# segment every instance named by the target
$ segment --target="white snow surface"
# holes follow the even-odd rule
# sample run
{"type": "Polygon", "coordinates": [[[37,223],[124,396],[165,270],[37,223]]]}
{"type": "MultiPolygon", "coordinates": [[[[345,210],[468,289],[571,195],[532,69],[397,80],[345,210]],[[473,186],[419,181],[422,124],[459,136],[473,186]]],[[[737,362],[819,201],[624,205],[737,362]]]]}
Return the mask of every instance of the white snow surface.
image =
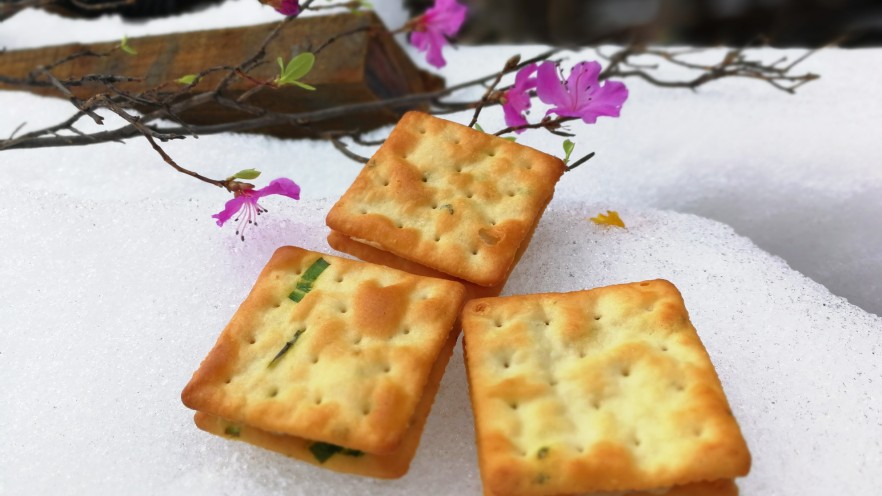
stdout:
{"type": "MultiPolygon", "coordinates": [[[[507,294],[572,290],[661,277],[673,281],[683,292],[691,317],[716,366],[754,457],[752,473],[739,484],[744,495],[877,495],[882,485],[882,317],[882,224],[882,104],[876,82],[882,77],[882,50],[825,50],[806,60],[803,69],[823,75],[791,97],[757,81],[729,80],[692,91],[660,89],[632,79],[622,118],[572,126],[577,155],[596,150],[598,157],[563,177],[531,245],[506,288],[507,294]],[[619,210],[629,229],[598,228],[586,219],[606,209],[619,210]]],[[[216,438],[197,430],[178,395],[276,247],[290,243],[326,252],[324,214],[360,170],[324,142],[290,141],[251,135],[220,135],[167,143],[164,148],[179,162],[215,178],[251,166],[265,171],[258,184],[283,175],[303,186],[303,200],[266,199],[270,214],[240,243],[229,226],[219,229],[209,216],[221,209],[226,194],[170,170],[143,140],[86,147],[0,151],[0,215],[5,220],[0,236],[0,371],[5,390],[0,413],[0,494],[412,494],[480,494],[473,436],[461,351],[452,359],[410,474],[393,483],[333,474],[248,445],[216,438]]],[[[94,21],[64,19],[28,10],[0,24],[0,47],[15,48],[272,21],[278,17],[252,0],[237,0],[193,14],[131,25],[111,16],[94,21]]],[[[67,101],[0,91],[0,136],[26,121],[26,130],[58,121],[71,113],[67,101]]],[[[446,52],[449,65],[441,72],[451,84],[491,71],[514,53],[536,54],[544,47],[466,47],[446,52]]],[[[519,141],[557,155],[562,139],[543,132],[521,134],[519,141]]],[[[380,14],[394,27],[406,17],[392,2],[379,2],[380,14]]],[[[487,109],[479,121],[487,131],[503,127],[500,110],[487,109]]],[[[756,55],[768,61],[801,52],[762,49],[756,55]]],[[[569,62],[597,56],[588,51],[564,54],[569,62]]],[[[470,113],[449,116],[466,123],[470,113]]]]}
{"type": "MultiPolygon", "coordinates": [[[[0,433],[0,494],[414,494],[479,494],[479,481],[464,367],[459,347],[451,362],[409,475],[391,483],[335,474],[247,445],[197,431],[179,393],[245,295],[274,248],[290,243],[327,252],[323,220],[330,201],[278,202],[252,239],[242,243],[192,213],[208,206],[203,202],[160,199],[88,201],[50,192],[27,192],[28,204],[7,196],[0,197],[0,206],[7,219],[0,293],[0,377],[5,378],[0,433]]],[[[638,208],[621,210],[629,230],[594,226],[584,218],[601,205],[558,202],[546,213],[531,245],[509,282],[506,294],[570,290],[663,277],[680,287],[695,325],[717,369],[753,455],[753,472],[740,483],[744,495],[872,495],[882,484],[882,366],[882,319],[851,305],[719,223],[693,215],[638,208]]]]}

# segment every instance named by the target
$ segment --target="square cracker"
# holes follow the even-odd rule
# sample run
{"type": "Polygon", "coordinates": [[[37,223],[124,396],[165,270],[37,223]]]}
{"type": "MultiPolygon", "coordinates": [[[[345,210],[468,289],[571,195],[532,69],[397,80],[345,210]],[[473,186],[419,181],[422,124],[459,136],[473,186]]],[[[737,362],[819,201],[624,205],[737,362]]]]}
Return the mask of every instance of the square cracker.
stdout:
{"type": "Polygon", "coordinates": [[[294,247],[278,248],[246,298],[182,393],[183,404],[193,409],[273,433],[297,436],[375,454],[388,454],[398,449],[410,425],[433,366],[456,321],[465,290],[460,283],[418,276],[381,266],[321,254],[294,247]],[[320,258],[329,263],[305,292],[310,274],[320,258]]]}
{"type": "Polygon", "coordinates": [[[549,495],[604,491],[640,491],[736,477],[748,473],[751,458],[711,362],[692,324],[678,290],[668,281],[656,280],[569,293],[554,293],[471,300],[463,310],[464,343],[482,479],[489,493],[504,495],[549,495]]]}
{"type": "Polygon", "coordinates": [[[519,247],[524,244],[552,196],[555,184],[566,168],[561,160],[533,149],[455,123],[417,112],[410,112],[404,115],[389,137],[367,164],[348,190],[327,215],[328,227],[349,237],[434,269],[482,286],[494,286],[504,282],[515,260],[519,247]]]}
{"type": "Polygon", "coordinates": [[[406,474],[417,449],[425,423],[430,412],[450,357],[458,337],[459,332],[452,332],[434,365],[427,384],[413,417],[411,425],[398,448],[393,453],[386,455],[379,455],[341,450],[323,460],[319,459],[313,451],[316,442],[300,437],[271,433],[243,424],[232,422],[201,412],[195,414],[196,425],[201,429],[216,435],[246,442],[297,459],[335,471],[386,479],[397,478],[406,474]]]}

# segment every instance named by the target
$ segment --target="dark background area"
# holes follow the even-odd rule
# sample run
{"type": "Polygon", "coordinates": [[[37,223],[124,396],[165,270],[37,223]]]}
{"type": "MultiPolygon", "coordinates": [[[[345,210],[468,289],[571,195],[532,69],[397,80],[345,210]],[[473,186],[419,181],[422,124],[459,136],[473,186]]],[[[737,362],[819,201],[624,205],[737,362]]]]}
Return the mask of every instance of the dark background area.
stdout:
{"type": "MultiPolygon", "coordinates": [[[[882,0],[458,0],[470,7],[469,18],[459,38],[464,44],[535,43],[585,45],[600,41],[620,43],[639,42],[681,45],[745,45],[761,38],[775,46],[815,47],[833,42],[852,47],[882,45],[882,0]]],[[[176,13],[223,1],[219,0],[132,0],[133,4],[109,10],[135,19],[176,13]]],[[[90,4],[107,4],[107,0],[60,0],[44,8],[68,15],[94,17],[108,11],[83,8],[90,4]]],[[[401,0],[415,16],[433,4],[433,0],[401,0]]],[[[0,4],[14,4],[18,2],[0,0],[0,4]]]]}
{"type": "MultiPolygon", "coordinates": [[[[461,37],[465,43],[536,42],[555,44],[589,44],[599,40],[623,43],[634,42],[693,45],[744,45],[764,36],[774,46],[820,46],[847,35],[842,44],[846,46],[882,46],[882,1],[878,0],[460,0],[470,6],[470,16],[461,37]]],[[[420,12],[432,4],[432,0],[406,0],[413,13],[420,12]]]]}

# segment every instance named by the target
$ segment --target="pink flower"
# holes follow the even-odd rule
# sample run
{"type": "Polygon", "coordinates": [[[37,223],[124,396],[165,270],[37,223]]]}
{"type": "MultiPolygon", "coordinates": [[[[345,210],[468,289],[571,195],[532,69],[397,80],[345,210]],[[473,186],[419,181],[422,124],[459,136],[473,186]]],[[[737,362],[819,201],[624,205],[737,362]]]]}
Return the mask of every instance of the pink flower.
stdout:
{"type": "MultiPolygon", "coordinates": [[[[531,98],[529,94],[530,90],[536,87],[536,78],[531,76],[537,71],[537,64],[530,64],[520,69],[515,78],[515,82],[513,86],[504,92],[501,100],[505,118],[506,125],[510,127],[518,127],[527,125],[529,121],[524,117],[523,113],[531,107],[531,98]]],[[[522,133],[525,129],[518,129],[516,133],[522,133]]]]}
{"type": "Polygon", "coordinates": [[[250,224],[257,225],[256,220],[259,215],[268,211],[258,204],[258,199],[271,195],[282,195],[297,200],[300,196],[300,187],[290,179],[284,178],[279,178],[270,182],[268,186],[261,189],[245,189],[237,191],[234,198],[226,202],[224,209],[211,217],[217,219],[217,225],[221,226],[233,216],[237,215],[235,221],[239,222],[236,232],[244,242],[244,230],[250,224]]]}
{"type": "Polygon", "coordinates": [[[432,65],[439,68],[445,66],[446,62],[442,54],[442,49],[449,39],[457,34],[465,20],[468,8],[458,3],[454,0],[435,0],[435,4],[421,16],[412,21],[412,31],[409,42],[420,51],[427,51],[427,61],[432,65]]]}
{"type": "Polygon", "coordinates": [[[558,74],[556,63],[545,62],[539,66],[537,76],[537,94],[541,101],[554,106],[545,115],[553,113],[563,117],[578,117],[587,123],[595,123],[599,116],[619,117],[622,106],[628,96],[628,90],[623,83],[616,81],[607,81],[601,85],[598,80],[601,69],[599,62],[580,62],[571,71],[566,81],[562,81],[558,74]]]}
{"type": "Polygon", "coordinates": [[[267,4],[268,3],[278,12],[286,16],[295,16],[299,15],[300,11],[300,6],[298,0],[268,0],[267,4]]]}

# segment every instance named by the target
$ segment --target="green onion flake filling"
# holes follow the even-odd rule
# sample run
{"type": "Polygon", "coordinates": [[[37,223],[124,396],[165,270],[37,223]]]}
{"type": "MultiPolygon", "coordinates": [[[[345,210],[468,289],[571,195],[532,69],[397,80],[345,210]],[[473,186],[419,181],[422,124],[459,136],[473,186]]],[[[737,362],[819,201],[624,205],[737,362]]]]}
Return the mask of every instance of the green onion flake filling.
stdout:
{"type": "Polygon", "coordinates": [[[359,457],[364,454],[362,451],[351,449],[328,443],[322,442],[314,442],[309,446],[309,450],[320,463],[323,463],[334,455],[338,453],[348,456],[359,457]]]}
{"type": "Polygon", "coordinates": [[[300,302],[312,288],[315,281],[319,276],[330,264],[322,258],[319,258],[302,274],[297,283],[294,291],[290,293],[289,298],[295,302],[300,302]]]}
{"type": "Polygon", "coordinates": [[[305,331],[305,329],[299,329],[295,334],[293,338],[289,341],[285,343],[282,348],[277,354],[271,361],[268,366],[269,368],[273,365],[296,343],[299,338],[305,331]]]}
{"type": "MultiPolygon", "coordinates": [[[[312,288],[315,281],[320,275],[330,264],[321,257],[314,261],[309,267],[299,278],[294,291],[290,293],[289,298],[295,302],[300,302],[312,288]]],[[[305,328],[296,331],[292,339],[285,343],[281,349],[270,362],[268,367],[271,367],[290,350],[304,332],[305,328]]]]}

